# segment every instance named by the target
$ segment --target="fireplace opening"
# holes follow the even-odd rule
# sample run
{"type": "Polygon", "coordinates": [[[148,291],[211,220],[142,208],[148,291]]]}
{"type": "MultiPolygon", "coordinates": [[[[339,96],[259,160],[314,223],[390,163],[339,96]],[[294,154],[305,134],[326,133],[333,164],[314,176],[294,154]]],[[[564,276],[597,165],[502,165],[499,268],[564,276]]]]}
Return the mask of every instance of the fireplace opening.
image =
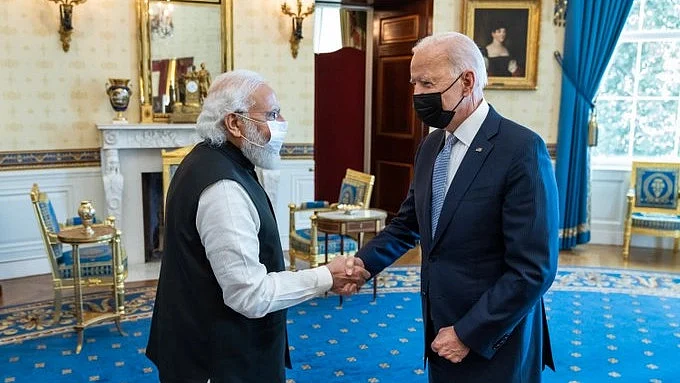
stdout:
{"type": "Polygon", "coordinates": [[[151,173],[142,173],[142,200],[144,231],[144,248],[145,262],[152,262],[161,260],[163,252],[163,240],[162,236],[164,231],[163,225],[164,221],[162,181],[162,173],[157,172],[151,173]]]}

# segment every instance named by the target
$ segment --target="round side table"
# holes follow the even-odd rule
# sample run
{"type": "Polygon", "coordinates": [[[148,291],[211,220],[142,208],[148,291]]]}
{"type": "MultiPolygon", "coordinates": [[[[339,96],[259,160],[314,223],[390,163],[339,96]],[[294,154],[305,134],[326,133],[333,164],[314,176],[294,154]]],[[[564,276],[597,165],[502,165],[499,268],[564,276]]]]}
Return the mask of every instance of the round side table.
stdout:
{"type": "Polygon", "coordinates": [[[66,229],[59,232],[57,236],[60,242],[72,245],[74,287],[76,323],[75,327],[78,337],[76,355],[81,352],[83,344],[84,330],[87,326],[114,318],[118,330],[122,335],[126,335],[122,330],[120,321],[125,314],[124,303],[124,286],[119,247],[119,238],[116,228],[106,225],[91,226],[93,233],[88,234],[82,226],[66,229]],[[106,313],[83,312],[83,305],[81,265],[79,246],[85,244],[96,244],[98,243],[109,243],[112,251],[112,270],[114,285],[114,293],[115,311],[106,313]]]}
{"type": "MultiPolygon", "coordinates": [[[[316,213],[316,219],[313,219],[317,227],[317,230],[325,233],[325,262],[328,263],[328,234],[340,234],[340,254],[342,255],[344,251],[344,236],[351,234],[358,234],[358,246],[357,250],[363,246],[364,236],[365,233],[378,233],[384,228],[387,215],[385,211],[378,209],[355,209],[357,210],[337,211],[329,211],[316,213]]],[[[375,300],[377,295],[377,274],[373,282],[373,300],[375,300]]],[[[340,298],[342,304],[342,295],[340,298]]]]}

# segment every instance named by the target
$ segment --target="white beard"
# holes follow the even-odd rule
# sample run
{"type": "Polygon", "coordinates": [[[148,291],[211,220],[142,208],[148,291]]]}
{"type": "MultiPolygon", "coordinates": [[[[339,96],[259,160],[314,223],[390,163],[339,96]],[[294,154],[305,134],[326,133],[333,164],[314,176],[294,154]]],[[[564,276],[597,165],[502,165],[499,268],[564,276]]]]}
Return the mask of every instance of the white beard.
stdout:
{"type": "Polygon", "coordinates": [[[279,167],[280,163],[280,154],[275,152],[265,145],[266,143],[266,138],[257,128],[256,124],[249,121],[244,121],[245,129],[244,134],[248,140],[265,147],[260,147],[243,139],[241,150],[244,156],[254,164],[255,166],[266,169],[275,169],[279,167]]]}

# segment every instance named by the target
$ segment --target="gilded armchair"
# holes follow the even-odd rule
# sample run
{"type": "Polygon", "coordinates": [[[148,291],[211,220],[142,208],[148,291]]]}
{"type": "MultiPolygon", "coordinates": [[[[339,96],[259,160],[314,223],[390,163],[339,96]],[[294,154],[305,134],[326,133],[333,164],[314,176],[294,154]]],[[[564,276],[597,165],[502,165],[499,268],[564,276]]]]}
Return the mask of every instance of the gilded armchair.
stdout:
{"type": "MultiPolygon", "coordinates": [[[[34,184],[30,192],[30,196],[41,235],[45,247],[52,273],[54,296],[54,323],[59,323],[62,306],[62,289],[73,289],[74,284],[72,251],[64,249],[57,236],[62,228],[68,228],[68,225],[59,224],[53,207],[46,193],[40,191],[38,185],[34,184]]],[[[111,245],[95,245],[87,247],[83,246],[80,250],[81,273],[83,286],[89,287],[98,286],[110,286],[115,297],[116,282],[123,283],[122,281],[115,281],[113,277],[113,257],[111,245]]],[[[123,282],[127,275],[127,258],[121,246],[119,255],[123,265],[122,276],[123,282]]],[[[105,223],[94,225],[108,225],[115,228],[115,217],[108,217],[105,223]]],[[[75,225],[80,225],[79,218],[68,221],[75,225]]],[[[117,230],[115,240],[120,243],[120,230],[117,230]]]]}
{"type": "Polygon", "coordinates": [[[168,150],[163,149],[161,152],[162,162],[163,196],[163,206],[165,209],[167,194],[171,180],[177,168],[187,154],[193,149],[195,145],[189,145],[178,149],[168,150]]]}
{"type": "Polygon", "coordinates": [[[642,162],[634,161],[631,173],[631,188],[627,195],[627,211],[624,229],[623,257],[626,261],[629,257],[631,238],[633,234],[638,234],[661,237],[670,237],[674,238],[673,252],[677,253],[680,242],[680,205],[678,201],[678,182],[680,182],[680,163],[642,162]]]}
{"type": "MultiPolygon", "coordinates": [[[[350,169],[347,169],[340,188],[338,202],[331,204],[327,201],[318,201],[304,202],[298,205],[293,203],[289,204],[290,219],[289,224],[289,244],[290,270],[296,270],[296,259],[306,260],[312,268],[325,263],[326,247],[325,234],[319,234],[316,227],[314,213],[310,218],[310,228],[299,228],[296,222],[296,215],[302,212],[309,213],[332,210],[340,208],[368,208],[375,179],[375,176],[350,169]]],[[[343,243],[342,253],[346,255],[350,255],[356,253],[358,246],[357,240],[345,235],[341,242],[341,235],[328,235],[328,260],[341,253],[340,245],[343,243]]]]}

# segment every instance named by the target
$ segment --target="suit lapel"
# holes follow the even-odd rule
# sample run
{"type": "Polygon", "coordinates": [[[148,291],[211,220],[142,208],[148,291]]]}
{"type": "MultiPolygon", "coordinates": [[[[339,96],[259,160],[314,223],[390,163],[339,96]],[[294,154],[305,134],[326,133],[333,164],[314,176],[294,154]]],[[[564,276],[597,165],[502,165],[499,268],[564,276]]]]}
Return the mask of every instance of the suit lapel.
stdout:
{"type": "Polygon", "coordinates": [[[459,205],[462,198],[469,188],[494,146],[490,140],[497,132],[500,121],[500,117],[490,105],[489,112],[487,116],[467,151],[458,169],[445,198],[444,203],[432,244],[433,248],[442,236],[455,213],[459,205]]]}

